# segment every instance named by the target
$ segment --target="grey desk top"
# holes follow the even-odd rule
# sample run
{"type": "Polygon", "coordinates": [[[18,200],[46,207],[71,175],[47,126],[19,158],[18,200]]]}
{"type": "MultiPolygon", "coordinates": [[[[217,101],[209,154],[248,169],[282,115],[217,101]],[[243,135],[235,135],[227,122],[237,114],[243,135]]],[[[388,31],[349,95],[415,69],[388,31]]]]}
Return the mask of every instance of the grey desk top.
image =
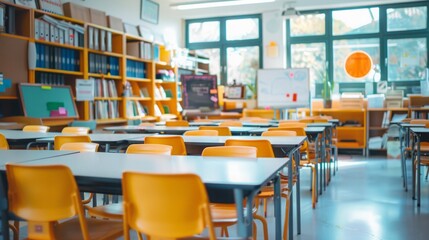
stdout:
{"type": "Polygon", "coordinates": [[[36,139],[49,137],[53,137],[60,134],[62,133],[54,132],[41,133],[35,132],[25,132],[18,130],[0,130],[0,133],[4,135],[8,141],[35,141],[36,139]]]}
{"type": "MultiPolygon", "coordinates": [[[[110,143],[117,143],[119,144],[126,141],[130,139],[139,138],[143,138],[146,136],[151,136],[154,134],[119,134],[107,133],[104,133],[100,134],[90,134],[88,135],[91,139],[92,142],[103,144],[110,143]]],[[[45,143],[53,142],[55,138],[52,137],[48,138],[43,138],[35,140],[38,142],[45,143]]]]}
{"type": "Polygon", "coordinates": [[[73,154],[77,154],[79,152],[75,151],[64,151],[44,150],[0,150],[0,169],[4,169],[5,164],[8,163],[21,163],[30,161],[43,159],[48,158],[73,154]]]}
{"type": "Polygon", "coordinates": [[[194,173],[200,176],[204,183],[230,188],[254,189],[261,186],[265,183],[278,171],[285,167],[289,160],[288,158],[237,158],[215,157],[187,156],[172,156],[154,155],[111,153],[80,153],[28,162],[31,165],[59,164],[68,166],[72,171],[75,176],[81,177],[100,178],[120,181],[123,172],[128,171],[152,173],[194,173]]]}

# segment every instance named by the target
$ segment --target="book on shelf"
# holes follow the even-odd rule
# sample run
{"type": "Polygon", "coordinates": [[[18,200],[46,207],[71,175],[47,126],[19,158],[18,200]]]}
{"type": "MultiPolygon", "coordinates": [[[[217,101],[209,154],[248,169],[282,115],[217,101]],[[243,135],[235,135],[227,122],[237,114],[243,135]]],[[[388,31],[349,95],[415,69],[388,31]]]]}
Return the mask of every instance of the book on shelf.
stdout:
{"type": "Polygon", "coordinates": [[[36,68],[42,68],[55,69],[69,71],[80,71],[80,55],[79,51],[71,49],[56,47],[38,43],[36,43],[36,68]]]}
{"type": "Polygon", "coordinates": [[[127,77],[144,78],[146,78],[146,65],[144,62],[140,62],[127,59],[127,66],[126,73],[127,77]]]}
{"type": "Polygon", "coordinates": [[[149,93],[146,87],[142,87],[141,89],[140,87],[140,97],[145,98],[146,98],[150,97],[149,93]]]}
{"type": "Polygon", "coordinates": [[[397,123],[402,122],[406,117],[407,119],[408,114],[406,113],[401,114],[399,113],[394,113],[391,120],[391,123],[397,123]]]}
{"type": "Polygon", "coordinates": [[[112,52],[112,34],[110,31],[102,30],[104,29],[99,29],[95,27],[89,26],[88,29],[88,46],[90,49],[103,51],[112,52]]]}
{"type": "Polygon", "coordinates": [[[156,103],[154,106],[155,116],[161,116],[162,114],[162,113],[158,105],[156,103]]]}
{"type": "Polygon", "coordinates": [[[177,103],[177,110],[178,112],[182,112],[183,110],[183,109],[180,103],[178,101],[177,103]]]}
{"type": "Polygon", "coordinates": [[[115,80],[111,80],[90,78],[90,79],[94,79],[94,93],[96,97],[118,97],[117,89],[115,80]]]}
{"type": "Polygon", "coordinates": [[[119,76],[119,58],[111,56],[100,55],[100,54],[89,53],[88,60],[89,73],[104,74],[109,74],[115,76],[119,76]]]}
{"type": "Polygon", "coordinates": [[[170,113],[170,109],[168,105],[163,105],[164,114],[169,114],[170,113]]]}
{"type": "Polygon", "coordinates": [[[163,87],[161,86],[159,86],[159,91],[162,99],[163,99],[167,98],[166,93],[163,87]]]}
{"type": "Polygon", "coordinates": [[[386,128],[389,126],[390,122],[390,111],[385,111],[383,115],[382,123],[381,127],[386,128]]]}
{"type": "Polygon", "coordinates": [[[85,30],[82,26],[78,25],[62,20],[58,20],[54,18],[47,15],[40,16],[42,17],[34,19],[34,35],[36,40],[41,40],[65,44],[77,47],[84,47],[84,36],[85,30]]]}
{"type": "Polygon", "coordinates": [[[165,89],[165,96],[168,98],[172,98],[173,96],[171,89],[165,89]]]}
{"type": "Polygon", "coordinates": [[[162,99],[162,96],[159,88],[157,87],[155,87],[154,90],[154,95],[155,99],[162,99]]]}
{"type": "Polygon", "coordinates": [[[146,112],[143,106],[140,102],[136,101],[127,101],[126,108],[126,113],[127,117],[131,118],[134,117],[142,117],[146,116],[146,112]]]}
{"type": "Polygon", "coordinates": [[[65,85],[65,75],[63,74],[50,73],[40,72],[36,72],[36,83],[47,85],[65,85]]]}
{"type": "Polygon", "coordinates": [[[95,101],[91,101],[90,104],[90,109],[92,108],[94,109],[89,111],[91,115],[91,111],[93,112],[92,115],[93,115],[91,119],[108,119],[119,118],[118,105],[117,101],[105,100],[99,100],[95,101]]]}

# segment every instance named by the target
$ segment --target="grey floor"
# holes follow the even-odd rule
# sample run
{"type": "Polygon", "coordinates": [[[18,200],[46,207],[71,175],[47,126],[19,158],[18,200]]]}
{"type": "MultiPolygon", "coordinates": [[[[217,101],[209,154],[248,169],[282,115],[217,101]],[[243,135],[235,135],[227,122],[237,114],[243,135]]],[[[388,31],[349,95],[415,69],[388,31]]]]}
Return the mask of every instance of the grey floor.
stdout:
{"type": "MultiPolygon", "coordinates": [[[[322,239],[372,240],[421,239],[429,239],[429,183],[422,177],[422,204],[420,208],[416,208],[416,203],[411,197],[411,191],[407,192],[403,191],[400,169],[400,160],[387,159],[380,157],[365,158],[361,156],[351,156],[341,155],[338,174],[333,177],[330,184],[320,197],[316,209],[311,209],[311,194],[309,190],[309,169],[302,169],[302,231],[300,235],[296,235],[296,226],[294,238],[299,240],[322,239]]],[[[269,226],[269,239],[274,239],[274,219],[271,212],[267,218],[269,226]]],[[[261,229],[258,224],[258,239],[263,239],[261,229]]],[[[235,235],[236,230],[232,226],[229,230],[232,236],[235,235]]],[[[25,235],[25,226],[20,230],[25,235]]]]}

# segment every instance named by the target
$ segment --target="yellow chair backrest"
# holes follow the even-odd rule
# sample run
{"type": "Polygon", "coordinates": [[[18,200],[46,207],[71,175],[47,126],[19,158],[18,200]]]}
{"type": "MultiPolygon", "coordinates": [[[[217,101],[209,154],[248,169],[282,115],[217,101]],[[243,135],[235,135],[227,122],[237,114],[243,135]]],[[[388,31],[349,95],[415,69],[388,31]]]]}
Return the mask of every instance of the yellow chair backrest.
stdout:
{"type": "Polygon", "coordinates": [[[62,131],[63,134],[70,134],[83,135],[87,135],[89,133],[90,129],[86,127],[64,127],[62,131]]]}
{"type": "Polygon", "coordinates": [[[429,123],[429,120],[427,119],[411,119],[410,122],[410,124],[425,124],[429,123]]]}
{"type": "Polygon", "coordinates": [[[172,136],[161,135],[157,136],[149,136],[145,137],[144,142],[146,144],[162,144],[172,146],[172,150],[171,154],[174,155],[187,155],[186,147],[182,136],[172,136]]]}
{"type": "Polygon", "coordinates": [[[287,127],[291,128],[289,127],[300,127],[305,128],[307,125],[307,123],[303,122],[282,122],[277,126],[280,128],[287,127]]]}
{"type": "Polygon", "coordinates": [[[232,136],[231,132],[229,128],[230,127],[222,126],[201,126],[200,125],[199,130],[214,130],[218,131],[218,136],[232,136]]]}
{"type": "MultiPolygon", "coordinates": [[[[9,210],[19,217],[29,221],[29,239],[37,239],[32,236],[38,233],[38,229],[34,229],[32,223],[37,222],[53,222],[78,215],[82,231],[85,239],[89,239],[89,236],[84,218],[84,212],[80,197],[80,193],[74,178],[69,168],[65,166],[56,165],[44,166],[31,166],[7,164],[6,167],[8,183],[9,210]]],[[[45,240],[49,235],[49,230],[44,235],[45,240]]],[[[39,230],[48,230],[41,227],[39,230]]],[[[49,225],[43,226],[48,227],[49,225]]]]}
{"type": "Polygon", "coordinates": [[[9,145],[7,141],[7,140],[3,134],[0,134],[0,149],[3,150],[7,150],[9,149],[9,145]]]}
{"type": "Polygon", "coordinates": [[[261,136],[296,136],[296,132],[295,131],[279,130],[277,131],[266,131],[261,134],[261,136]]]}
{"type": "Polygon", "coordinates": [[[243,109],[243,117],[257,117],[269,119],[273,119],[275,114],[274,110],[270,109],[249,109],[245,108],[247,109],[243,109]]]}
{"type": "Polygon", "coordinates": [[[225,126],[229,127],[227,126],[242,127],[243,125],[243,123],[239,121],[223,121],[225,122],[221,122],[219,126],[225,126]]]}
{"type": "Polygon", "coordinates": [[[147,122],[143,122],[138,125],[140,126],[157,126],[153,123],[147,122]]]}
{"type": "Polygon", "coordinates": [[[84,152],[97,152],[98,150],[99,144],[95,143],[85,142],[66,142],[68,143],[63,143],[60,148],[60,150],[66,150],[84,152]]]}
{"type": "Polygon", "coordinates": [[[177,120],[173,121],[166,121],[165,126],[170,127],[185,127],[189,126],[189,122],[185,120],[177,120]]]}
{"type": "Polygon", "coordinates": [[[314,121],[314,119],[309,117],[308,118],[304,118],[299,120],[299,122],[304,123],[313,123],[314,121]]]}
{"type": "Polygon", "coordinates": [[[50,127],[41,125],[26,125],[22,130],[22,131],[27,132],[36,132],[45,133],[49,131],[50,127]]]}
{"type": "Polygon", "coordinates": [[[161,144],[152,144],[147,143],[143,144],[133,144],[129,145],[126,151],[127,154],[152,154],[167,155],[171,155],[173,147],[169,145],[161,144]]]}
{"type": "Polygon", "coordinates": [[[133,229],[152,238],[168,238],[172,239],[192,236],[200,233],[207,229],[211,240],[216,239],[211,218],[208,199],[205,187],[200,178],[194,174],[156,174],[124,172],[122,179],[124,213],[124,240],[130,240],[129,229],[133,229]]]}
{"type": "Polygon", "coordinates": [[[214,130],[189,130],[191,131],[186,131],[184,134],[184,136],[218,136],[218,131],[214,130]]]}
{"type": "Polygon", "coordinates": [[[205,147],[202,153],[202,156],[213,156],[232,157],[237,157],[256,158],[257,156],[257,149],[256,147],[244,146],[216,146],[212,147],[205,147]]]}
{"type": "Polygon", "coordinates": [[[72,136],[55,136],[54,139],[54,149],[56,150],[60,150],[63,144],[66,143],[79,142],[90,143],[91,141],[90,137],[86,135],[74,135],[72,136]]]}
{"type": "Polygon", "coordinates": [[[234,139],[227,139],[225,142],[225,146],[245,146],[256,147],[257,149],[257,157],[266,157],[270,158],[271,157],[275,157],[270,141],[269,141],[265,139],[250,140],[234,139]]]}
{"type": "MultiPolygon", "coordinates": [[[[284,127],[272,128],[268,128],[268,131],[294,131],[296,134],[296,136],[307,136],[304,127],[297,127],[293,126],[291,127],[284,127]]],[[[301,147],[300,150],[302,152],[307,152],[308,148],[308,143],[306,140],[301,147]]]]}

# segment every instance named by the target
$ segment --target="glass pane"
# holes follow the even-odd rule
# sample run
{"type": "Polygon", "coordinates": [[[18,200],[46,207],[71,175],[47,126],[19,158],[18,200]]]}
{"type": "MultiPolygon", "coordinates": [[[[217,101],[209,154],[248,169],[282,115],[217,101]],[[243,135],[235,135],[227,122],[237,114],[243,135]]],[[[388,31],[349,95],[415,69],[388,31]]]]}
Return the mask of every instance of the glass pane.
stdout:
{"type": "Polygon", "coordinates": [[[366,81],[373,81],[378,75],[380,63],[380,48],[379,39],[374,38],[372,39],[363,39],[341,40],[333,41],[334,71],[334,81],[337,82],[366,81]],[[373,70],[365,77],[361,79],[357,79],[349,77],[346,73],[344,68],[346,59],[350,53],[358,50],[363,51],[369,54],[372,59],[373,65],[373,70]]]}
{"type": "Polygon", "coordinates": [[[203,22],[193,23],[189,24],[189,41],[190,43],[199,42],[206,42],[219,41],[220,39],[220,25],[219,21],[211,21],[207,22],[203,22]]]}
{"type": "Polygon", "coordinates": [[[399,8],[388,8],[386,12],[387,12],[387,31],[397,31],[410,30],[425,29],[427,26],[427,9],[426,5],[421,7],[399,8]]]}
{"type": "Polygon", "coordinates": [[[255,84],[256,80],[256,74],[259,67],[259,46],[253,46],[251,47],[233,47],[227,48],[227,84],[234,84],[234,80],[236,84],[255,84]]]}
{"type": "Polygon", "coordinates": [[[411,39],[394,39],[388,40],[388,81],[415,80],[422,79],[424,75],[425,68],[427,64],[427,47],[425,38],[417,38],[411,39]]]}
{"type": "Polygon", "coordinates": [[[322,82],[325,70],[326,54],[326,49],[324,43],[310,43],[306,44],[293,44],[291,47],[291,66],[294,68],[310,68],[310,88],[312,97],[315,97],[316,89],[316,82],[322,82]]]}
{"type": "Polygon", "coordinates": [[[293,18],[290,20],[291,32],[291,36],[299,36],[320,35],[324,35],[325,33],[325,14],[304,14],[306,15],[301,15],[298,17],[293,18]]]}
{"type": "Polygon", "coordinates": [[[259,19],[257,18],[249,18],[245,19],[241,19],[227,20],[226,23],[226,38],[228,41],[231,40],[236,40],[255,39],[259,38],[259,19]]]}
{"type": "Polygon", "coordinates": [[[332,12],[333,22],[333,35],[359,34],[366,33],[375,33],[379,32],[379,8],[367,8],[348,10],[334,11],[332,12]]]}
{"type": "Polygon", "coordinates": [[[213,75],[217,75],[217,81],[219,85],[221,81],[221,79],[220,72],[221,74],[220,67],[220,50],[216,48],[217,49],[202,49],[196,50],[196,54],[199,55],[201,55],[209,58],[209,74],[213,75]]]}

